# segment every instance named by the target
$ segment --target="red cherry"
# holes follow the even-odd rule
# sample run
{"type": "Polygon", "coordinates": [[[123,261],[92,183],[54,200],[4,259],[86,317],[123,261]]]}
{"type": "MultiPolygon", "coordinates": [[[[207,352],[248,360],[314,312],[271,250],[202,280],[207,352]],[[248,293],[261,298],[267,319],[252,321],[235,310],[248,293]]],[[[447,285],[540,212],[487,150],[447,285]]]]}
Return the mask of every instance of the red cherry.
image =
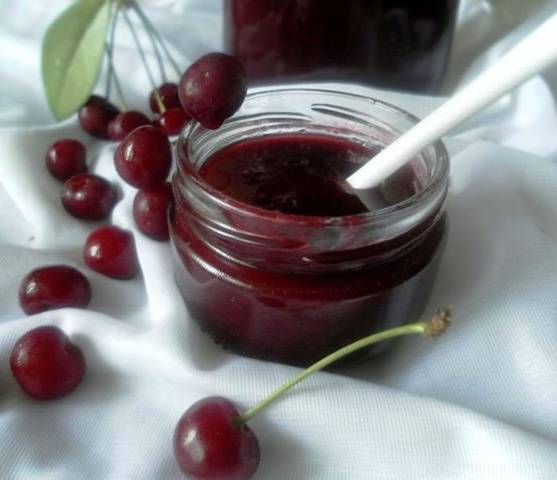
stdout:
{"type": "Polygon", "coordinates": [[[260,458],[260,453],[258,441],[252,430],[245,426],[239,427],[234,424],[234,418],[239,416],[239,412],[233,404],[227,399],[218,397],[208,397],[197,402],[186,411],[177,424],[174,436],[174,450],[176,459],[182,471],[188,478],[198,480],[246,480],[252,477],[258,466],[260,458]]]}
{"type": "MultiPolygon", "coordinates": [[[[166,83],[157,88],[157,90],[164,106],[167,110],[175,108],[180,106],[180,102],[178,96],[178,86],[173,83],[166,83]]],[[[149,98],[149,102],[152,112],[156,114],[161,112],[154,91],[152,91],[149,98]]]]}
{"type": "Polygon", "coordinates": [[[148,189],[164,183],[169,173],[172,160],[172,154],[169,140],[161,130],[153,126],[143,126],[130,133],[115,151],[114,158],[116,170],[123,179],[134,187],[141,189],[148,189]]]}
{"type": "Polygon", "coordinates": [[[79,111],[79,120],[82,128],[93,136],[104,139],[108,139],[108,125],[111,120],[118,115],[119,111],[115,106],[102,97],[96,95],[92,95],[84,106],[79,111]]]}
{"type": "Polygon", "coordinates": [[[189,115],[180,107],[168,110],[158,116],[155,121],[154,124],[163,131],[166,135],[170,136],[179,134],[190,119],[189,115]]]}
{"type": "Polygon", "coordinates": [[[130,133],[138,127],[151,124],[150,119],[142,113],[137,111],[128,111],[120,113],[109,122],[108,129],[108,135],[111,140],[118,141],[122,140],[130,133]]]}
{"type": "Polygon", "coordinates": [[[13,375],[25,393],[36,399],[44,400],[57,398],[69,394],[79,385],[83,378],[86,365],[81,349],[72,343],[64,332],[55,326],[43,326],[34,329],[23,335],[16,343],[11,353],[10,360],[10,366],[13,375]]]}
{"type": "Polygon", "coordinates": [[[87,220],[98,220],[103,219],[110,215],[113,208],[117,201],[117,194],[112,184],[105,179],[99,176],[87,173],[74,176],[65,182],[61,198],[64,208],[74,217],[87,220]]]}
{"type": "Polygon", "coordinates": [[[167,218],[168,208],[173,198],[171,184],[167,182],[165,185],[148,190],[138,191],[135,197],[133,205],[133,213],[134,219],[139,230],[146,235],[156,240],[164,241],[169,239],[168,219],[167,218]]]}
{"type": "Polygon", "coordinates": [[[19,302],[24,312],[28,315],[34,314],[49,310],[67,307],[82,308],[87,306],[91,298],[91,289],[87,278],[80,272],[74,268],[62,265],[56,265],[35,269],[25,276],[20,285],[19,294],[19,302]]]}
{"type": "Polygon", "coordinates": [[[86,150],[84,145],[79,141],[71,139],[62,139],[49,146],[45,157],[45,161],[47,168],[52,175],[59,180],[64,181],[73,176],[87,171],[86,158],[86,150]]]}
{"type": "Polygon", "coordinates": [[[129,279],[135,276],[139,269],[139,265],[137,257],[133,235],[128,231],[119,228],[114,226],[104,226],[93,231],[88,237],[85,244],[83,253],[85,262],[92,270],[109,277],[117,279],[129,279]]]}
{"type": "Polygon", "coordinates": [[[233,57],[220,53],[211,53],[199,59],[188,68],[180,80],[179,89],[179,97],[183,108],[191,117],[209,129],[216,129],[220,127],[226,118],[230,117],[239,109],[243,102],[247,91],[246,75],[242,64],[233,57]]]}

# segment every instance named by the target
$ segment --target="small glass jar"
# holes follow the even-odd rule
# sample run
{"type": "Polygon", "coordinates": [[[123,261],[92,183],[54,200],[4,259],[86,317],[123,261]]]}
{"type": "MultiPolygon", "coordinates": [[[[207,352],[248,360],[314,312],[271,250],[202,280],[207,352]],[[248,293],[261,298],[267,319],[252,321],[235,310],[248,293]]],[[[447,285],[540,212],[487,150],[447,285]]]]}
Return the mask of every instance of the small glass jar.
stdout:
{"type": "Polygon", "coordinates": [[[346,80],[371,84],[388,88],[431,93],[439,90],[446,69],[458,8],[459,0],[326,0],[225,0],[225,49],[244,64],[251,82],[262,83],[289,80],[346,80]]]}
{"type": "Polygon", "coordinates": [[[416,191],[413,195],[374,212],[338,217],[301,216],[266,210],[234,200],[208,185],[199,174],[200,167],[215,153],[229,145],[249,139],[291,134],[330,136],[375,149],[386,145],[417,122],[415,117],[389,104],[363,96],[317,89],[278,87],[249,94],[240,111],[218,130],[210,132],[194,122],[185,128],[177,144],[178,168],[173,181],[175,206],[170,217],[171,235],[176,256],[175,277],[192,317],[224,347],[244,355],[291,364],[306,365],[356,339],[385,328],[416,320],[424,309],[435,277],[446,231],[445,209],[448,186],[449,161],[446,149],[441,141],[429,147],[381,186],[386,192],[398,190],[390,188],[403,181],[416,191]]]}

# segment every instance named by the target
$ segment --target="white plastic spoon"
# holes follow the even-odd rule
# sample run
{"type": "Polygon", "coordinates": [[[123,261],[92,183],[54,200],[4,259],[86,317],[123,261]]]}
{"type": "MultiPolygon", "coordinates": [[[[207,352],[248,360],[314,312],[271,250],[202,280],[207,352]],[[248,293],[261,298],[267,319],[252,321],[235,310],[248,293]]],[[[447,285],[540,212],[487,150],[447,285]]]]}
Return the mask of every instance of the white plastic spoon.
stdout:
{"type": "MultiPolygon", "coordinates": [[[[557,14],[554,15],[517,44],[499,60],[464,87],[437,109],[388,146],[349,177],[347,181],[353,189],[367,189],[377,186],[426,147],[439,139],[450,130],[550,65],[557,60],[557,14]]],[[[362,191],[362,201],[367,204],[365,196],[362,191]]]]}

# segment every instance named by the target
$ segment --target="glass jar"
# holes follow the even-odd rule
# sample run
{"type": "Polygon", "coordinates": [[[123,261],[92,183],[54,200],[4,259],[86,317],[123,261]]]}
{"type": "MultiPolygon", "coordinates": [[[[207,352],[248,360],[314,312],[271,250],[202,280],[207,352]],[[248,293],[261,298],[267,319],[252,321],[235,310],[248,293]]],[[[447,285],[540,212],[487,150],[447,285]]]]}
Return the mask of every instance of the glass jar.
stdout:
{"type": "Polygon", "coordinates": [[[282,87],[250,93],[240,111],[218,130],[210,132],[194,122],[185,128],[177,144],[178,166],[173,182],[175,206],[170,217],[171,235],[176,256],[176,280],[192,317],[224,347],[244,355],[291,364],[305,365],[356,339],[385,328],[416,320],[426,305],[436,272],[446,230],[445,206],[448,186],[449,158],[443,143],[439,142],[427,149],[382,185],[386,191],[397,182],[406,182],[415,188],[415,195],[373,212],[337,217],[301,216],[266,210],[234,200],[208,185],[199,174],[199,169],[212,155],[229,145],[251,139],[293,134],[331,136],[373,149],[383,147],[417,122],[415,117],[389,104],[363,96],[324,90],[282,87]]]}
{"type": "Polygon", "coordinates": [[[345,80],[367,83],[388,88],[420,92],[435,92],[439,89],[447,64],[458,7],[458,0],[330,0],[225,0],[225,49],[245,64],[250,80],[269,83],[290,79],[301,80],[345,80]]]}

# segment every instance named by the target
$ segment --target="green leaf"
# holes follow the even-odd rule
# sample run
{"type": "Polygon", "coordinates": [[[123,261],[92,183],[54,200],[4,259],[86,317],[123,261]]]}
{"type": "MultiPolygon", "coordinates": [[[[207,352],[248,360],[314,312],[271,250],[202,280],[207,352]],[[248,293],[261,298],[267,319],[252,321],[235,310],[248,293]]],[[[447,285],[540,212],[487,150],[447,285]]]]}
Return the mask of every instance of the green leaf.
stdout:
{"type": "Polygon", "coordinates": [[[106,36],[110,18],[110,0],[78,0],[61,14],[49,27],[44,38],[42,48],[42,76],[48,102],[53,113],[60,120],[67,118],[77,111],[89,97],[96,83],[102,62],[106,36]]]}

